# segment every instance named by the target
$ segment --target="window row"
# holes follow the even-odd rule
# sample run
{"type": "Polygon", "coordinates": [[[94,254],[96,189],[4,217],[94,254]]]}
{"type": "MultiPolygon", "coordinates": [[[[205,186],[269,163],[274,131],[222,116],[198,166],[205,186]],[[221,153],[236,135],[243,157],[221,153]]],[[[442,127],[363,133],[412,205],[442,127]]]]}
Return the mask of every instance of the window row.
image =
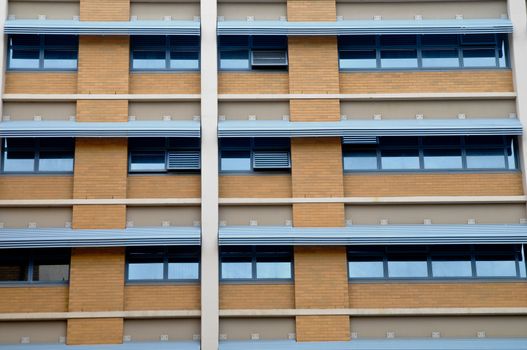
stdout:
{"type": "MultiPolygon", "coordinates": [[[[468,68],[507,68],[509,64],[507,36],[502,34],[470,34],[468,35],[369,35],[339,36],[338,45],[340,69],[345,70],[394,69],[445,69],[468,68]]],[[[77,69],[78,51],[78,36],[70,35],[10,35],[9,40],[8,69],[46,70],[73,70],[77,69]]],[[[130,62],[131,70],[200,70],[200,38],[196,36],[179,36],[131,36],[130,62]]],[[[218,36],[219,70],[288,70],[288,38],[284,36],[218,36]]]]}
{"type": "Polygon", "coordinates": [[[33,172],[37,173],[58,172],[73,172],[74,154],[74,138],[7,138],[2,140],[1,145],[1,156],[0,171],[5,173],[16,172],[33,172]]]}
{"type": "Polygon", "coordinates": [[[354,246],[348,248],[348,271],[350,279],[395,279],[402,278],[433,279],[522,278],[526,278],[526,266],[524,249],[523,245],[459,245],[447,246],[439,245],[435,246],[354,246]]]}
{"type": "Polygon", "coordinates": [[[70,249],[16,249],[14,250],[0,250],[0,282],[67,282],[69,279],[70,249]]]}
{"type": "Polygon", "coordinates": [[[483,170],[487,169],[504,170],[514,170],[518,168],[518,159],[517,142],[515,138],[507,136],[472,136],[456,137],[379,137],[376,144],[343,144],[344,170],[355,171],[428,170],[483,170]]]}

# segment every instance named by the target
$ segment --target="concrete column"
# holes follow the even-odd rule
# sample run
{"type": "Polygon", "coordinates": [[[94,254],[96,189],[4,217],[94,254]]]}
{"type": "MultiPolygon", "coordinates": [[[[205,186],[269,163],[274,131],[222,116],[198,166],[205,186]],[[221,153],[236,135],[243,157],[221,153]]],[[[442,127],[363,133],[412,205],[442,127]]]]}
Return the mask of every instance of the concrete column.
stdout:
{"type": "Polygon", "coordinates": [[[217,12],[217,5],[216,0],[201,0],[201,121],[201,198],[202,202],[201,209],[201,342],[201,350],[217,350],[219,346],[218,342],[219,334],[219,295],[218,236],[218,198],[219,194],[218,181],[218,135],[217,131],[218,99],[217,46],[216,26],[217,12]]]}
{"type": "MultiPolygon", "coordinates": [[[[516,100],[517,114],[524,127],[524,133],[527,122],[527,29],[527,12],[525,0],[508,0],[508,7],[509,17],[513,23],[514,31],[510,36],[510,49],[511,65],[515,89],[517,96],[516,100]]],[[[527,189],[527,170],[526,166],[527,156],[527,137],[523,136],[520,145],[521,165],[522,169],[524,190],[527,189]]]]}
{"type": "MultiPolygon", "coordinates": [[[[0,41],[0,93],[3,97],[4,89],[6,62],[7,37],[4,34],[4,26],[8,13],[8,5],[7,0],[0,0],[0,38],[3,38],[0,41]]],[[[3,114],[3,100],[4,99],[0,98],[0,115],[0,121],[3,114]]]]}

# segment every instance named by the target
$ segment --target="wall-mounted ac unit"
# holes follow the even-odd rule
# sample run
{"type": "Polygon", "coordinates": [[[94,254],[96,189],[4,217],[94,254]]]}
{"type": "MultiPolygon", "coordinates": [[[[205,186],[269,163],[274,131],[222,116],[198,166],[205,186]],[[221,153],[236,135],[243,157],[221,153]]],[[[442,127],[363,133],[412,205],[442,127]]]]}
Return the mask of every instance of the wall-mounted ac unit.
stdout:
{"type": "Polygon", "coordinates": [[[167,153],[166,170],[200,170],[200,151],[169,151],[167,153]]]}
{"type": "Polygon", "coordinates": [[[287,51],[283,50],[256,50],[251,52],[251,65],[255,67],[280,66],[287,66],[288,62],[287,57],[287,51]]]}

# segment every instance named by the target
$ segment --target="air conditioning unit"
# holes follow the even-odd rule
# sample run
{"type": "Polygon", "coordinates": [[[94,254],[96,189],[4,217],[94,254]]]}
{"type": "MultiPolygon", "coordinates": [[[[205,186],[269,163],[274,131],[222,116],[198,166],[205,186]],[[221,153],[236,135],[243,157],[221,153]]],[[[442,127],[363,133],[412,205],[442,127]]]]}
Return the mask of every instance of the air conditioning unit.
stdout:
{"type": "Polygon", "coordinates": [[[276,67],[287,66],[288,62],[287,57],[287,50],[255,50],[251,52],[251,65],[254,67],[276,67]]]}
{"type": "Polygon", "coordinates": [[[288,151],[254,151],[253,156],[253,169],[288,169],[291,167],[290,156],[288,151]]]}
{"type": "Polygon", "coordinates": [[[200,170],[200,151],[169,151],[167,153],[166,170],[200,170]]]}

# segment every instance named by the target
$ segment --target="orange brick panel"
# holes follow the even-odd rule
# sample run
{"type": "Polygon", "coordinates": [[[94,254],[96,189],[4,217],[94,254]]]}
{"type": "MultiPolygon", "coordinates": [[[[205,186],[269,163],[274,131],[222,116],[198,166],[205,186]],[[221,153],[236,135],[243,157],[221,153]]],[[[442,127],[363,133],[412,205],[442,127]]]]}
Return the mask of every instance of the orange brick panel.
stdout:
{"type": "Polygon", "coordinates": [[[80,122],[128,122],[128,100],[77,100],[77,112],[76,120],[80,122]]]}
{"type": "Polygon", "coordinates": [[[287,72],[221,72],[219,75],[219,94],[285,94],[289,93],[289,80],[287,72]]]}
{"type": "Polygon", "coordinates": [[[350,340],[350,318],[347,316],[296,316],[296,338],[298,342],[321,341],[346,341],[350,340]]]}
{"type": "Polygon", "coordinates": [[[134,73],[130,74],[130,94],[200,94],[200,74],[196,72],[187,72],[183,73],[134,73]]]}
{"type": "Polygon", "coordinates": [[[292,284],[240,284],[220,284],[220,309],[290,309],[294,308],[294,285],[292,284]]]}
{"type": "Polygon", "coordinates": [[[343,203],[299,203],[297,204],[293,204],[293,223],[295,227],[337,227],[344,226],[345,220],[345,209],[343,203]]]}
{"type": "Polygon", "coordinates": [[[426,92],[433,93],[476,92],[514,92],[513,85],[511,70],[459,70],[457,71],[417,72],[346,72],[340,74],[340,92],[344,94],[363,93],[419,93],[426,92]]]}
{"type": "Polygon", "coordinates": [[[219,189],[219,194],[220,198],[287,198],[291,197],[292,191],[291,175],[266,175],[256,176],[225,175],[220,176],[219,189]]]}
{"type": "Polygon", "coordinates": [[[118,344],[122,343],[123,333],[123,327],[124,323],[122,318],[98,318],[93,319],[68,319],[67,324],[67,344],[70,345],[95,344],[118,344]]]}
{"type": "Polygon", "coordinates": [[[294,250],[295,290],[295,304],[297,308],[321,308],[325,309],[344,308],[348,308],[348,291],[347,262],[346,247],[320,247],[296,246],[294,250]]]}
{"type": "Polygon", "coordinates": [[[316,99],[312,100],[290,100],[290,113],[291,121],[300,122],[313,122],[336,121],[340,121],[341,117],[340,112],[340,101],[336,99],[316,99]]]}
{"type": "Polygon", "coordinates": [[[444,307],[527,307],[527,283],[494,282],[484,283],[465,282],[465,283],[366,283],[355,283],[349,284],[350,308],[409,308],[444,307]]]}
{"type": "Polygon", "coordinates": [[[342,197],[343,193],[342,147],[340,138],[292,138],[291,143],[292,173],[293,187],[293,197],[342,197]]]}
{"type": "Polygon", "coordinates": [[[110,1],[106,0],[80,0],[80,19],[83,21],[128,21],[130,18],[130,0],[114,0],[110,1]]]}
{"type": "Polygon", "coordinates": [[[199,175],[162,175],[158,176],[138,175],[128,176],[127,198],[200,198],[200,188],[201,184],[199,175]]]}
{"type": "Polygon", "coordinates": [[[336,21],[336,0],[287,0],[287,17],[289,21],[309,21],[313,22],[320,21],[336,21]]]}
{"type": "Polygon", "coordinates": [[[70,274],[69,311],[119,311],[123,310],[124,304],[124,279],[125,257],[124,248],[74,248],[72,251],[70,274]]]}
{"type": "Polygon", "coordinates": [[[125,287],[125,310],[129,311],[132,310],[195,310],[200,309],[200,288],[199,284],[190,284],[186,285],[129,285],[125,287]]]}
{"type": "Polygon", "coordinates": [[[126,220],[126,205],[74,205],[72,213],[72,227],[75,229],[114,229],[125,228],[126,220]]]}
{"type": "Polygon", "coordinates": [[[0,179],[0,199],[71,199],[73,191],[73,176],[2,176],[0,179]]]}
{"type": "Polygon", "coordinates": [[[38,312],[66,312],[68,309],[68,286],[49,286],[27,287],[6,287],[0,288],[0,313],[15,313],[38,312]]]}
{"type": "Polygon", "coordinates": [[[5,76],[5,94],[77,94],[77,72],[7,72],[5,76]]]}
{"type": "Polygon", "coordinates": [[[328,93],[333,94],[339,93],[339,73],[338,58],[337,41],[336,37],[289,37],[289,45],[288,49],[289,61],[289,85],[290,93],[295,94],[324,94],[328,93]]]}
{"type": "Polygon", "coordinates": [[[129,50],[130,42],[128,36],[79,36],[79,43],[78,74],[78,92],[82,94],[127,94],[129,82],[129,50]]]}
{"type": "Polygon", "coordinates": [[[345,196],[350,197],[405,196],[496,196],[523,195],[523,189],[521,173],[484,173],[476,174],[472,173],[462,174],[409,174],[367,174],[345,175],[344,182],[345,196]]]}
{"type": "Polygon", "coordinates": [[[74,174],[74,198],[80,199],[91,198],[125,198],[126,193],[128,166],[128,162],[127,139],[99,138],[76,138],[74,174]]]}

